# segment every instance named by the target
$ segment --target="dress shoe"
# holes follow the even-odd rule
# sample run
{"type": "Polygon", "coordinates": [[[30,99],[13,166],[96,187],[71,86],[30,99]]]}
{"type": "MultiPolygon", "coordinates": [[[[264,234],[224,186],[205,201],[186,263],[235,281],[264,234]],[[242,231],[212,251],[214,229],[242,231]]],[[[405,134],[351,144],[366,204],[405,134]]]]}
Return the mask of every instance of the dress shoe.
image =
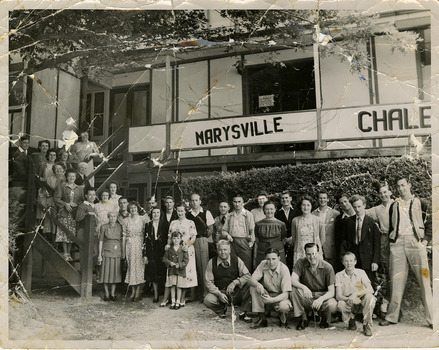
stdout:
{"type": "Polygon", "coordinates": [[[253,329],[262,328],[266,328],[268,324],[268,323],[266,319],[259,319],[250,327],[253,329]]]}
{"type": "Polygon", "coordinates": [[[176,306],[175,302],[174,304],[173,302],[170,307],[170,309],[173,309],[174,310],[176,306]]]}
{"type": "Polygon", "coordinates": [[[244,312],[239,315],[239,319],[247,323],[251,323],[252,321],[252,319],[248,316],[247,316],[246,312],[244,312]]]}
{"type": "Polygon", "coordinates": [[[104,296],[103,301],[109,301],[110,299],[110,297],[108,296],[104,296]]]}
{"type": "Polygon", "coordinates": [[[371,328],[369,324],[365,324],[364,326],[363,324],[364,335],[367,336],[372,336],[372,332],[371,328]]]}
{"type": "Polygon", "coordinates": [[[354,332],[357,328],[356,323],[354,318],[352,318],[349,320],[348,329],[350,330],[354,330],[354,332]]]}
{"type": "Polygon", "coordinates": [[[116,301],[117,300],[116,296],[110,296],[110,300],[112,301],[116,301]]]}
{"type": "Polygon", "coordinates": [[[180,308],[181,307],[179,303],[176,303],[175,306],[174,310],[179,310],[180,308]]]}
{"type": "Polygon", "coordinates": [[[290,329],[290,326],[289,328],[287,320],[285,323],[284,323],[280,321],[279,323],[279,327],[281,328],[290,329]]]}
{"type": "Polygon", "coordinates": [[[158,298],[154,298],[153,301],[153,303],[158,303],[159,301],[159,299],[158,298]]]}
{"type": "Polygon", "coordinates": [[[135,296],[133,300],[135,302],[141,301],[139,300],[141,299],[140,296],[135,296]]]}
{"type": "Polygon", "coordinates": [[[392,322],[391,322],[387,320],[382,320],[384,321],[380,321],[379,324],[381,326],[387,326],[397,324],[392,322]]]}
{"type": "Polygon", "coordinates": [[[329,323],[327,322],[326,317],[323,317],[322,315],[320,323],[320,328],[321,328],[325,329],[330,327],[329,323]]]}
{"type": "Polygon", "coordinates": [[[297,325],[296,328],[296,330],[304,330],[308,325],[308,321],[304,319],[301,319],[297,325]]]}

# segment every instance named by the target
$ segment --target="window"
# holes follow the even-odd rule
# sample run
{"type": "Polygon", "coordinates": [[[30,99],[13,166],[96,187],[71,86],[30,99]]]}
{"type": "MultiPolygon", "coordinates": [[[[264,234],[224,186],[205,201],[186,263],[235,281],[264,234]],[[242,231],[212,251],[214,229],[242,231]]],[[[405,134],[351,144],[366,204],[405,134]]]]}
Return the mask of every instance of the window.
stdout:
{"type": "Polygon", "coordinates": [[[115,117],[120,118],[127,121],[127,126],[140,126],[151,125],[150,108],[150,89],[149,85],[143,85],[138,87],[113,90],[111,99],[113,122],[115,117]]]}
{"type": "Polygon", "coordinates": [[[246,73],[248,85],[248,98],[247,111],[251,114],[271,113],[292,111],[314,109],[316,108],[314,79],[314,63],[312,57],[310,59],[291,61],[281,63],[277,65],[269,64],[246,67],[246,73]]]}
{"type": "Polygon", "coordinates": [[[24,100],[25,96],[24,91],[25,86],[24,81],[24,77],[20,77],[17,75],[10,75],[9,78],[9,106],[17,106],[22,105],[26,102],[24,100]]]}
{"type": "Polygon", "coordinates": [[[87,94],[86,117],[86,122],[90,127],[89,131],[91,137],[103,136],[104,126],[104,92],[94,92],[87,94]]]}

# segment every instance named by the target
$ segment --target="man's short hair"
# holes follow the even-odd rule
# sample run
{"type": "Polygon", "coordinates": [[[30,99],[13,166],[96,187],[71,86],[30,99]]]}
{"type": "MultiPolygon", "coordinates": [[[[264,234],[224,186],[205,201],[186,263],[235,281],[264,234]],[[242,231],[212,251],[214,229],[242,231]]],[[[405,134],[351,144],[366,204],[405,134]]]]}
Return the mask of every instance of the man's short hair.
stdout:
{"type": "Polygon", "coordinates": [[[30,139],[29,135],[25,134],[23,135],[19,138],[20,143],[22,141],[28,140],[29,142],[30,140],[30,139]]]}
{"type": "Polygon", "coordinates": [[[309,242],[311,243],[306,243],[304,247],[304,250],[315,247],[317,247],[317,252],[319,252],[319,245],[313,242],[309,242]]]}
{"type": "Polygon", "coordinates": [[[128,199],[127,198],[122,196],[122,197],[119,198],[118,202],[119,204],[121,200],[127,200],[128,202],[128,199]]]}
{"type": "Polygon", "coordinates": [[[292,195],[290,191],[289,190],[285,190],[281,193],[281,197],[283,195],[287,195],[292,198],[292,195]]]}
{"type": "Polygon", "coordinates": [[[244,198],[242,194],[238,193],[237,193],[233,195],[232,199],[237,198],[241,198],[244,202],[244,198]]]}
{"type": "Polygon", "coordinates": [[[226,245],[230,247],[230,242],[228,240],[222,239],[220,240],[216,243],[217,250],[218,249],[222,246],[225,245],[226,245]]]}
{"type": "Polygon", "coordinates": [[[350,255],[354,256],[355,260],[356,258],[355,254],[350,251],[348,251],[344,252],[341,256],[341,258],[342,262],[345,256],[350,256],[350,255]]]}
{"type": "Polygon", "coordinates": [[[339,203],[340,199],[344,197],[346,197],[348,200],[350,196],[346,193],[341,193],[343,194],[338,195],[336,199],[337,203],[339,203]]]}
{"type": "Polygon", "coordinates": [[[326,189],[320,189],[317,194],[319,196],[321,194],[325,194],[329,197],[328,193],[326,189]]]}
{"type": "Polygon", "coordinates": [[[401,180],[406,180],[407,183],[410,183],[410,177],[405,175],[400,175],[396,177],[395,184],[401,180]]]}
{"type": "Polygon", "coordinates": [[[96,191],[95,188],[91,187],[87,187],[87,185],[84,189],[84,196],[89,195],[87,194],[91,191],[96,191]]]}
{"type": "Polygon", "coordinates": [[[274,253],[278,256],[280,256],[280,253],[278,249],[274,248],[268,248],[265,252],[264,256],[268,256],[266,255],[274,253]]]}
{"type": "Polygon", "coordinates": [[[354,195],[349,198],[349,202],[353,205],[356,202],[360,200],[361,200],[364,205],[366,205],[366,201],[365,197],[361,195],[356,194],[354,195]]]}
{"type": "Polygon", "coordinates": [[[268,198],[268,193],[267,192],[263,190],[264,191],[260,191],[257,196],[257,197],[264,196],[268,198]]]}
{"type": "Polygon", "coordinates": [[[175,201],[173,197],[171,196],[166,196],[163,201],[165,201],[169,199],[173,201],[175,204],[175,201]]]}
{"type": "Polygon", "coordinates": [[[78,167],[81,165],[86,165],[84,166],[88,167],[88,163],[84,162],[80,162],[78,163],[78,167]]]}

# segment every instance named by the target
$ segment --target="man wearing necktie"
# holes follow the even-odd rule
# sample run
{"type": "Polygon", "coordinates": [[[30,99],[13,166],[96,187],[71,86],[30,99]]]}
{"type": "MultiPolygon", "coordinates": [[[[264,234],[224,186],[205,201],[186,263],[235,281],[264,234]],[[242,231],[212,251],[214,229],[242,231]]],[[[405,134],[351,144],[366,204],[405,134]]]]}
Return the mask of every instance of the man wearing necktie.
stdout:
{"type": "Polygon", "coordinates": [[[363,269],[373,283],[380,259],[380,232],[378,227],[372,218],[366,214],[366,201],[364,197],[359,195],[353,195],[349,200],[355,212],[355,215],[351,216],[344,221],[343,230],[343,239],[341,249],[342,256],[345,252],[350,251],[355,254],[357,261],[357,268],[363,269]]]}

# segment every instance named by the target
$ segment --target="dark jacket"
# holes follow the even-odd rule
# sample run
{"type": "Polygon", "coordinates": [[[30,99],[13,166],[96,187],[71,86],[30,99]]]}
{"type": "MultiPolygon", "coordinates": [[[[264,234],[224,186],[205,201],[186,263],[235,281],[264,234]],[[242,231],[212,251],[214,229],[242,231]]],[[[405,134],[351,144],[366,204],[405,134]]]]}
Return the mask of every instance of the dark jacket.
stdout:
{"type": "Polygon", "coordinates": [[[182,277],[186,277],[186,267],[188,263],[189,257],[187,251],[183,251],[181,245],[176,252],[172,246],[165,252],[163,259],[164,263],[168,269],[168,274],[169,276],[173,275],[177,275],[182,277]],[[170,265],[171,262],[177,263],[179,264],[179,268],[170,265]]]}
{"type": "Polygon", "coordinates": [[[378,226],[370,216],[365,215],[362,226],[360,245],[355,244],[356,238],[356,215],[354,215],[345,219],[343,224],[344,228],[343,240],[341,248],[341,254],[344,254],[344,252],[349,251],[355,254],[357,259],[357,267],[366,270],[370,270],[372,262],[378,264],[380,261],[380,244],[381,240],[380,233],[378,226]]]}

